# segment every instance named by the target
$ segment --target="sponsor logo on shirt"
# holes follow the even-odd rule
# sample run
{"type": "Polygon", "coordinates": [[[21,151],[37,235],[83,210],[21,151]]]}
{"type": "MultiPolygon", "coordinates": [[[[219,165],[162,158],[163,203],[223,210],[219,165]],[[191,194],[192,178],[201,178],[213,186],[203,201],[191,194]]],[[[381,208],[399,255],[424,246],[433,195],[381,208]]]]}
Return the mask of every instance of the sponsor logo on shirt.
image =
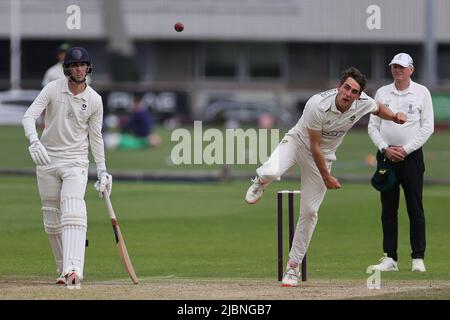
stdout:
{"type": "Polygon", "coordinates": [[[355,120],[356,116],[354,115],[350,117],[350,122],[353,122],[355,120]]]}
{"type": "Polygon", "coordinates": [[[344,136],[346,132],[344,131],[333,131],[325,132],[327,131],[322,131],[322,135],[326,137],[337,138],[344,136]]]}

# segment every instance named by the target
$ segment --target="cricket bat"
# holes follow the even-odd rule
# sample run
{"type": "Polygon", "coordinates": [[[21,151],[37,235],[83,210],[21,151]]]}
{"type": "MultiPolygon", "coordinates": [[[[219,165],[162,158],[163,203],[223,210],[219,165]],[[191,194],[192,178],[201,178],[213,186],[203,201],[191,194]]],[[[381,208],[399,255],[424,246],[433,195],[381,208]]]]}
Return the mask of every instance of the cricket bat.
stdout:
{"type": "Polygon", "coordinates": [[[105,190],[103,193],[106,204],[107,210],[112,224],[115,240],[120,258],[123,265],[126,271],[130,276],[133,283],[138,285],[138,279],[136,275],[129,256],[118,222],[110,199],[108,190],[105,190]]]}

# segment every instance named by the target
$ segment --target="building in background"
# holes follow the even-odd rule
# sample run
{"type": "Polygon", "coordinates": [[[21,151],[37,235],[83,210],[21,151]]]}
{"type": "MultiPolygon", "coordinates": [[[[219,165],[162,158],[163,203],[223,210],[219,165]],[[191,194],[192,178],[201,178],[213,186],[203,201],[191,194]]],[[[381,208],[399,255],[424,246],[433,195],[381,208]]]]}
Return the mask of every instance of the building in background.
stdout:
{"type": "MultiPolygon", "coordinates": [[[[209,105],[223,101],[238,101],[245,105],[260,101],[268,101],[282,110],[297,114],[301,112],[305,102],[312,93],[334,86],[342,70],[353,64],[369,77],[368,93],[391,80],[387,62],[396,53],[406,51],[417,61],[416,78],[419,82],[425,82],[424,58],[425,8],[427,0],[378,0],[374,1],[346,0],[222,0],[113,0],[80,0],[71,2],[55,0],[21,0],[21,16],[22,58],[21,87],[32,89],[38,88],[44,72],[53,61],[54,49],[62,40],[88,48],[96,63],[92,78],[94,87],[106,94],[105,99],[109,108],[117,108],[126,99],[130,99],[129,91],[149,92],[154,98],[152,108],[166,108],[170,105],[189,114],[190,118],[201,119],[209,105]],[[114,46],[114,42],[133,49],[134,62],[138,72],[138,83],[113,81],[108,50],[114,46]],[[66,7],[73,2],[80,7],[82,17],[80,30],[69,30],[66,26],[66,7]],[[380,10],[380,29],[370,29],[366,24],[371,15],[367,8],[376,4],[380,10]],[[173,26],[178,21],[183,21],[185,28],[183,32],[175,32],[173,26]],[[122,17],[122,24],[111,24],[111,13],[122,17]],[[105,10],[105,5],[116,6],[116,11],[105,10]],[[164,98],[172,96],[172,102],[164,98]]],[[[436,86],[431,90],[441,94],[450,91],[450,0],[433,0],[434,4],[437,62],[436,86]]],[[[9,0],[0,0],[0,90],[9,89],[9,0]]],[[[439,121],[439,110],[435,115],[439,121]]]]}

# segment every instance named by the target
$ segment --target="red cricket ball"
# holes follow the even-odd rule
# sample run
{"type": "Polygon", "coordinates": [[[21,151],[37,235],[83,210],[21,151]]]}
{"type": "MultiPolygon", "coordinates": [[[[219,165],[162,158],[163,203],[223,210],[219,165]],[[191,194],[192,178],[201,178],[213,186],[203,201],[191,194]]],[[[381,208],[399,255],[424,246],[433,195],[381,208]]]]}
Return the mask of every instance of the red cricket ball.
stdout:
{"type": "Polygon", "coordinates": [[[177,22],[174,27],[174,29],[178,32],[179,32],[183,31],[184,27],[183,23],[179,22],[177,22]]]}

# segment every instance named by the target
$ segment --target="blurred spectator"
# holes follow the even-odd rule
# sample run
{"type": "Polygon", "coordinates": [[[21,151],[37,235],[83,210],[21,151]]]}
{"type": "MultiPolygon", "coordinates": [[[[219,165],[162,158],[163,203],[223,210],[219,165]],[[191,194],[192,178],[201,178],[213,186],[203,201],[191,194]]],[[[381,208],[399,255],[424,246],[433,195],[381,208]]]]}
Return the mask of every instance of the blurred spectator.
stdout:
{"type": "Polygon", "coordinates": [[[143,103],[141,103],[139,98],[135,97],[131,114],[129,115],[128,120],[122,128],[122,134],[113,133],[109,134],[105,137],[105,144],[108,148],[131,149],[141,149],[151,147],[156,147],[160,145],[162,141],[160,137],[155,133],[153,132],[155,127],[155,121],[147,106],[143,103]]]}
{"type": "Polygon", "coordinates": [[[119,148],[138,148],[155,147],[161,145],[161,138],[154,132],[155,123],[154,119],[148,108],[145,104],[141,103],[139,98],[135,97],[132,112],[126,125],[123,129],[125,133],[123,134],[119,148]]]}
{"type": "Polygon", "coordinates": [[[273,128],[275,123],[275,119],[273,115],[269,113],[263,113],[258,119],[258,127],[262,129],[269,129],[273,128]]]}
{"type": "Polygon", "coordinates": [[[70,44],[64,43],[57,48],[57,52],[56,57],[58,61],[55,65],[51,66],[46,72],[43,79],[42,83],[42,87],[44,87],[50,82],[58,79],[65,78],[65,76],[63,72],[63,63],[65,55],[66,50],[70,48],[70,44]]]}
{"type": "MultiPolygon", "coordinates": [[[[66,51],[71,47],[69,43],[63,43],[58,46],[56,53],[56,57],[58,61],[55,65],[51,66],[46,72],[42,81],[42,87],[44,87],[49,83],[55,80],[61,79],[66,77],[63,70],[63,64],[65,56],[66,51]]],[[[43,129],[44,127],[45,109],[39,117],[38,122],[39,127],[43,129]]],[[[87,79],[86,77],[86,83],[88,84],[87,79]]]]}

